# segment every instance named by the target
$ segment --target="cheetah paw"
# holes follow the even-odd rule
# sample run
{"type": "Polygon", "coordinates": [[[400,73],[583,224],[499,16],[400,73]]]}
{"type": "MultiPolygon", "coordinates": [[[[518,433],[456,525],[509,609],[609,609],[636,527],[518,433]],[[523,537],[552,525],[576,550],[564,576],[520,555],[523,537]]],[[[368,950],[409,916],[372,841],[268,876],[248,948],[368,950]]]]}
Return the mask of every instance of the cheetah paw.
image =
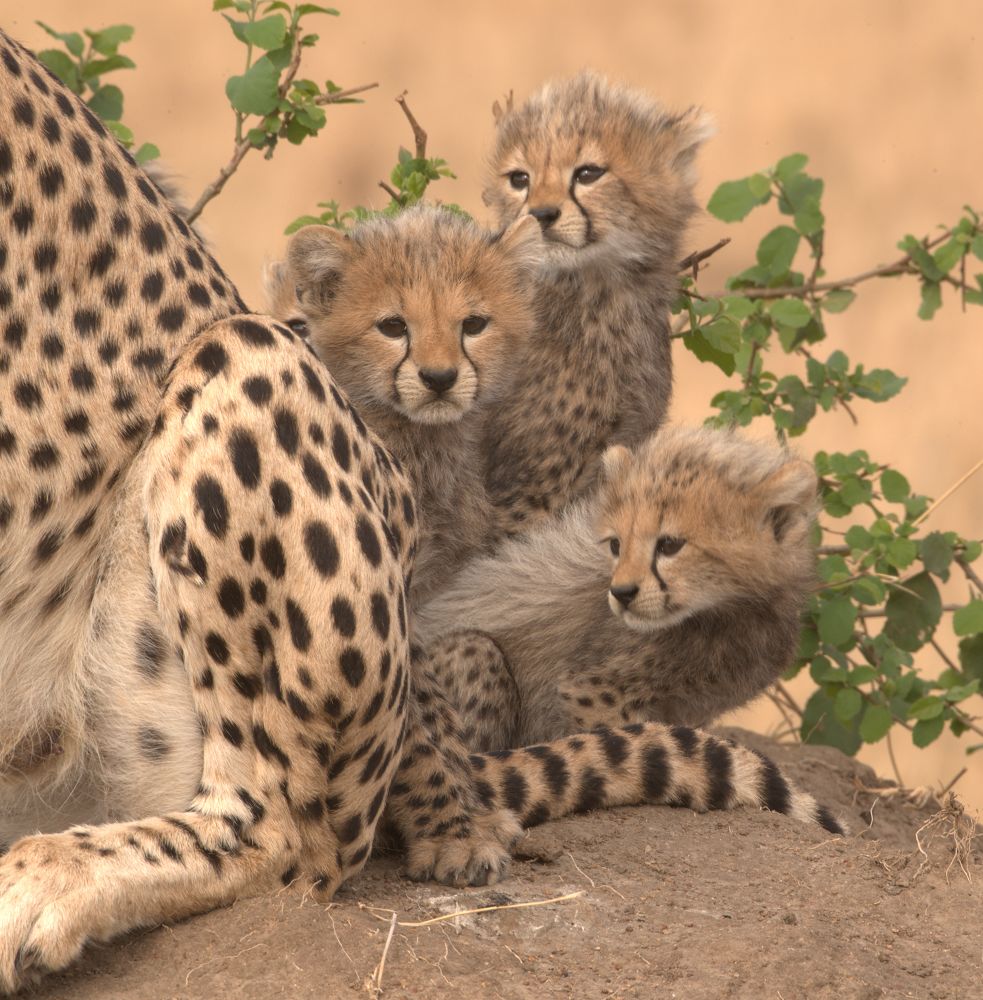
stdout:
{"type": "Polygon", "coordinates": [[[407,851],[406,867],[408,877],[415,881],[433,880],[443,884],[456,887],[493,885],[507,877],[512,847],[521,833],[521,827],[514,814],[503,809],[470,817],[469,829],[453,831],[441,837],[415,839],[407,851]]]}

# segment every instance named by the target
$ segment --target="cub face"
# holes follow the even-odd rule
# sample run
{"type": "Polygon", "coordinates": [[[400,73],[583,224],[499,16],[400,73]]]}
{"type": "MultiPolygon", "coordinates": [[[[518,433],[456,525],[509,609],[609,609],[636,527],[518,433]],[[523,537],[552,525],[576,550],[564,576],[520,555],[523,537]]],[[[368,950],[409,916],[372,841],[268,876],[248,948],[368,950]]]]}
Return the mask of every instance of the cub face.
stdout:
{"type": "Polygon", "coordinates": [[[630,628],[643,631],[669,627],[710,608],[764,599],[778,587],[804,589],[811,581],[815,559],[810,534],[817,507],[817,478],[811,465],[772,446],[754,443],[725,431],[664,429],[634,454],[618,445],[604,453],[605,482],[602,488],[598,530],[601,541],[610,554],[611,574],[608,601],[611,611],[630,628]]]}
{"type": "Polygon", "coordinates": [[[512,363],[518,348],[533,329],[532,278],[543,251],[539,227],[531,220],[521,220],[501,234],[488,233],[460,214],[420,205],[394,217],[371,220],[346,234],[327,227],[309,226],[295,234],[288,247],[287,265],[272,306],[284,316],[306,319],[311,345],[355,402],[385,406],[418,423],[438,424],[456,421],[475,406],[501,394],[513,375],[512,363]]]}
{"type": "Polygon", "coordinates": [[[668,113],[642,93],[614,86],[593,73],[585,72],[569,80],[550,83],[518,108],[500,115],[484,198],[502,226],[523,215],[531,215],[541,223],[553,263],[578,263],[586,254],[631,260],[659,241],[659,234],[678,233],[695,207],[692,190],[695,179],[693,162],[697,149],[713,130],[711,119],[697,107],[676,115],[668,113]]]}

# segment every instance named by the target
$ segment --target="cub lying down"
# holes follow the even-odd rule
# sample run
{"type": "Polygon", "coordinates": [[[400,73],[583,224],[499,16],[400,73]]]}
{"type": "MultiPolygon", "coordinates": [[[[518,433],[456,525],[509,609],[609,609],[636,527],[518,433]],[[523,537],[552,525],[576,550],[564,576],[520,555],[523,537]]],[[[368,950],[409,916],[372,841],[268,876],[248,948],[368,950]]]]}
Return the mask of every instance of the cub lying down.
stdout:
{"type": "Polygon", "coordinates": [[[476,559],[416,614],[417,638],[430,645],[437,673],[468,720],[467,729],[483,734],[480,748],[548,740],[592,727],[652,720],[699,726],[754,697],[787,667],[796,650],[802,610],[813,582],[814,552],[809,536],[816,509],[816,477],[810,465],[776,445],[752,442],[730,432],[707,429],[665,428],[632,453],[618,445],[604,453],[604,481],[597,494],[556,519],[502,545],[495,554],[476,559]],[[464,629],[486,632],[502,650],[518,687],[520,708],[489,722],[487,705],[472,705],[453,632],[464,629]]]}

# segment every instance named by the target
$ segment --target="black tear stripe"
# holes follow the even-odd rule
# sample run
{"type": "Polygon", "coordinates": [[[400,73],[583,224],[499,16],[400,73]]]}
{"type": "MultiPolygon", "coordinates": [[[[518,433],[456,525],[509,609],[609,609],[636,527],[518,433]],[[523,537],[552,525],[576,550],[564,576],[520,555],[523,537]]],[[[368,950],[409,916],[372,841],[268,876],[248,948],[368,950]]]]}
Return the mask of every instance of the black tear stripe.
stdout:
{"type": "Polygon", "coordinates": [[[591,219],[589,214],[577,199],[574,191],[575,185],[572,181],[569,191],[569,196],[580,212],[586,222],[585,246],[594,243],[596,238],[594,233],[591,219]]]}

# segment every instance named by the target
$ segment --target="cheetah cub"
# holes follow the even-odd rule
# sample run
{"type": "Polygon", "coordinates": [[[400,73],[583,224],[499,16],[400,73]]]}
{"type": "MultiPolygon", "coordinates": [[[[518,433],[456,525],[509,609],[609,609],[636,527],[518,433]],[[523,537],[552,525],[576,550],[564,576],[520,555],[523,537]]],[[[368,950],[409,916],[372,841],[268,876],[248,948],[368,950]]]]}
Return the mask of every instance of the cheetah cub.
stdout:
{"type": "MultiPolygon", "coordinates": [[[[604,480],[597,495],[526,535],[508,541],[493,555],[476,560],[417,615],[418,636],[433,641],[457,628],[486,631],[503,650],[519,689],[519,722],[516,730],[511,705],[496,726],[518,743],[546,740],[594,726],[649,720],[699,726],[753,698],[790,663],[797,645],[801,613],[813,583],[814,551],[809,536],[816,509],[816,478],[811,466],[776,445],[748,441],[731,432],[666,427],[633,452],[615,445],[604,454],[604,480]]],[[[448,690],[455,691],[462,668],[437,656],[435,670],[448,690]]],[[[479,728],[487,733],[490,723],[486,717],[479,728]]]]}
{"type": "Polygon", "coordinates": [[[495,514],[482,479],[477,436],[492,406],[497,407],[516,374],[516,361],[535,324],[531,301],[533,272],[541,259],[543,240],[533,219],[520,220],[502,234],[487,233],[464,216],[420,205],[393,219],[384,218],[365,223],[348,234],[317,225],[301,229],[290,242],[287,265],[275,265],[267,273],[267,295],[272,313],[304,334],[352,400],[358,412],[404,465],[412,481],[420,515],[421,542],[414,572],[411,604],[422,602],[468,558],[485,548],[494,536],[495,514]]]}
{"type": "Polygon", "coordinates": [[[668,309],[675,294],[682,235],[697,205],[693,195],[695,155],[713,129],[707,114],[696,108],[670,114],[643,93],[612,85],[586,71],[571,79],[548,84],[521,106],[500,116],[484,198],[502,227],[527,214],[539,221],[546,241],[548,263],[537,280],[537,332],[521,349],[518,380],[485,432],[486,477],[495,505],[504,508],[512,533],[586,494],[595,481],[601,453],[608,444],[637,444],[664,421],[671,393],[671,361],[668,309]]]}

